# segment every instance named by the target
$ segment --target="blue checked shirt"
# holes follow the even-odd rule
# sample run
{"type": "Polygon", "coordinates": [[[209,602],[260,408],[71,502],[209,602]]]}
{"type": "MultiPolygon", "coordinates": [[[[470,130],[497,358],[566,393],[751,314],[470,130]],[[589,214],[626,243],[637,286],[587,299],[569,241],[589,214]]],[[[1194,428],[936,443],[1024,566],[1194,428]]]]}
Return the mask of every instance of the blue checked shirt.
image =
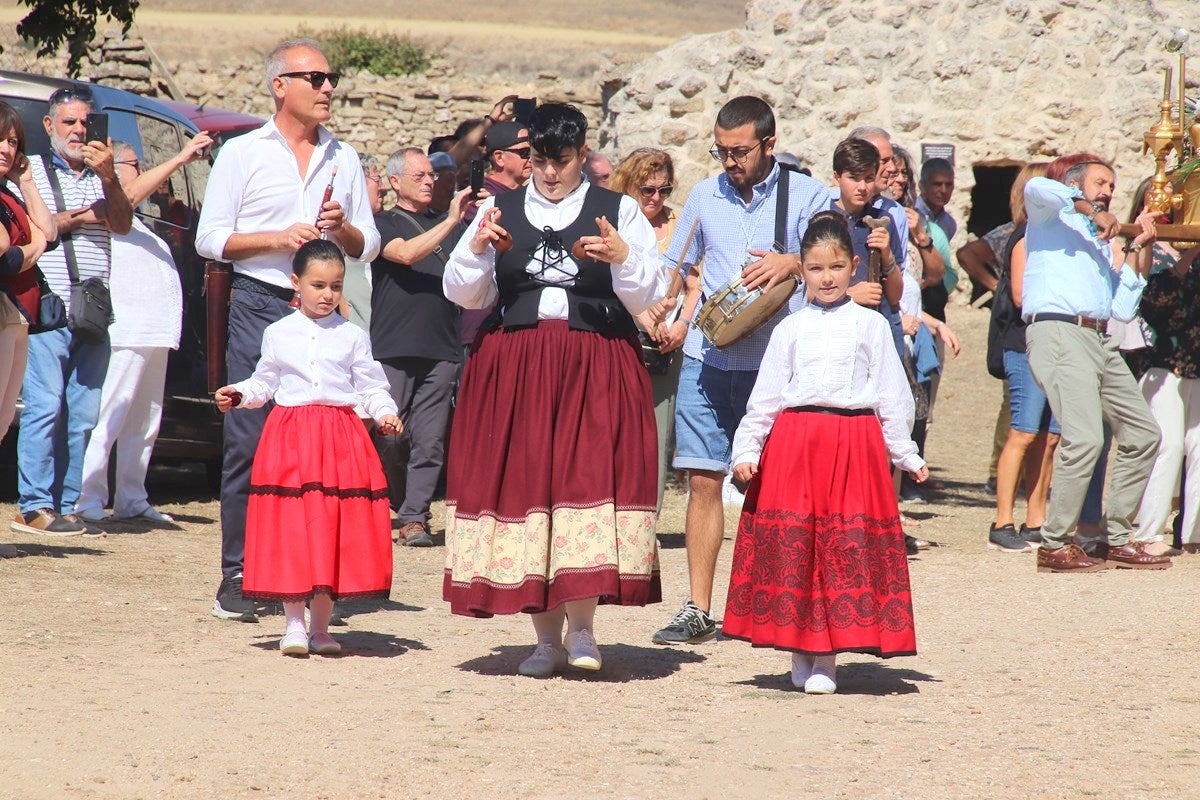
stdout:
{"type": "MultiPolygon", "coordinates": [[[[776,163],[764,180],[754,186],[751,202],[747,205],[724,172],[698,183],[687,199],[664,259],[667,269],[674,271],[682,264],[690,267],[704,261],[701,273],[703,301],[715,295],[740,272],[751,258],[748,250],[771,250],[775,237],[775,216],[779,167],[776,163]],[[686,254],[682,252],[687,236],[698,217],[699,221],[686,254]]],[[[717,369],[757,371],[775,326],[790,313],[803,305],[804,291],[801,287],[784,308],[761,327],[741,341],[719,350],[696,328],[690,328],[684,344],[685,354],[717,369]]],[[[828,189],[810,177],[793,171],[789,176],[787,241],[783,243],[786,253],[797,253],[810,217],[828,206],[828,189]]]]}

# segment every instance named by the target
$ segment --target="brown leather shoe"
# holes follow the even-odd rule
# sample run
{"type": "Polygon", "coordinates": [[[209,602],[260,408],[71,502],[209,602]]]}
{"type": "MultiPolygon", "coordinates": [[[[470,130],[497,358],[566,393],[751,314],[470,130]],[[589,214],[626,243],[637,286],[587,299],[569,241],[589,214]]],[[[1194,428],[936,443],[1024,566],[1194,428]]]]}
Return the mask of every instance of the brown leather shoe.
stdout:
{"type": "Polygon", "coordinates": [[[1037,572],[1066,573],[1076,573],[1101,571],[1107,569],[1108,565],[1104,560],[1090,557],[1077,544],[1069,543],[1060,548],[1051,550],[1043,546],[1037,551],[1037,572]]]}
{"type": "Polygon", "coordinates": [[[1118,546],[1109,545],[1106,557],[1108,565],[1116,568],[1161,570],[1171,567],[1171,560],[1168,556],[1155,555],[1145,552],[1145,542],[1130,542],[1124,545],[1118,546]]]}

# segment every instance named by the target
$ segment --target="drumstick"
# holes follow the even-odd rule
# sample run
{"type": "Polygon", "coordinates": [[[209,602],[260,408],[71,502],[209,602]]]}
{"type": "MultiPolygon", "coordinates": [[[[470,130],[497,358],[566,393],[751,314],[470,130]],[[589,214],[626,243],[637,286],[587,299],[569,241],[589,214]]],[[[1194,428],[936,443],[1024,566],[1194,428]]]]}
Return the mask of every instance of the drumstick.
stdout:
{"type": "Polygon", "coordinates": [[[692,241],[694,237],[700,220],[697,215],[686,237],[677,268],[672,271],[671,280],[667,293],[664,299],[669,298],[677,298],[683,287],[684,275],[687,269],[684,264],[684,260],[689,252],[692,241]]]}
{"type": "MultiPolygon", "coordinates": [[[[868,280],[877,283],[881,281],[881,256],[879,250],[871,248],[869,253],[868,272],[868,280]]],[[[869,216],[864,216],[862,219],[863,223],[870,229],[875,229],[887,226],[888,222],[888,218],[876,218],[869,216]]]]}
{"type": "MultiPolygon", "coordinates": [[[[320,216],[326,203],[330,201],[333,192],[334,182],[338,169],[338,164],[333,165],[329,183],[326,187],[324,193],[318,212],[318,216],[314,225],[320,224],[320,216]]],[[[326,230],[322,229],[320,235],[321,240],[327,238],[326,230]]]]}

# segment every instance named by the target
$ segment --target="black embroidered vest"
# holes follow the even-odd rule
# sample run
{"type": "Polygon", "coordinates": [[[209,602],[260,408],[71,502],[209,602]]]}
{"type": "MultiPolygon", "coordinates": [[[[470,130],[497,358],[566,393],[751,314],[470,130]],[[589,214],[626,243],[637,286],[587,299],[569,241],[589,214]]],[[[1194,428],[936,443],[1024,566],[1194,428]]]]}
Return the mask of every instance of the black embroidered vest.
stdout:
{"type": "Polygon", "coordinates": [[[571,248],[580,237],[600,235],[595,219],[603,215],[617,228],[622,195],[596,186],[589,186],[579,216],[563,230],[536,229],[523,212],[528,186],[497,196],[495,205],[502,211],[500,222],[514,240],[511,249],[497,255],[495,273],[499,295],[498,322],[506,329],[535,326],[538,321],[538,308],[542,290],[550,285],[565,290],[568,300],[568,324],[573,329],[598,332],[611,337],[636,336],[636,328],[631,317],[614,292],[610,265],[590,258],[578,262],[578,275],[563,284],[545,279],[563,275],[555,266],[572,258],[571,248]],[[546,265],[540,275],[528,273],[526,267],[543,245],[545,254],[540,260],[546,265]]]}

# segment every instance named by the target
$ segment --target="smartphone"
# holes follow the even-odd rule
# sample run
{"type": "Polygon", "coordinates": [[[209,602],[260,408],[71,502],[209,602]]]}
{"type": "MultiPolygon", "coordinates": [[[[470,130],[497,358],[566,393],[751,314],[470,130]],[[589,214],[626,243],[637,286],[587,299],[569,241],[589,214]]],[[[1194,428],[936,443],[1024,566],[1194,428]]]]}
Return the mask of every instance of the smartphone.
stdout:
{"type": "Polygon", "coordinates": [[[536,98],[518,98],[513,101],[513,115],[516,120],[520,122],[527,122],[537,106],[537,102],[536,98]]]}
{"type": "Polygon", "coordinates": [[[94,112],[87,115],[86,122],[86,130],[85,137],[87,142],[98,141],[107,145],[109,134],[109,115],[104,112],[94,112]]]}
{"type": "Polygon", "coordinates": [[[472,200],[479,200],[479,194],[483,188],[488,162],[481,159],[476,159],[471,162],[470,186],[472,200]]]}

